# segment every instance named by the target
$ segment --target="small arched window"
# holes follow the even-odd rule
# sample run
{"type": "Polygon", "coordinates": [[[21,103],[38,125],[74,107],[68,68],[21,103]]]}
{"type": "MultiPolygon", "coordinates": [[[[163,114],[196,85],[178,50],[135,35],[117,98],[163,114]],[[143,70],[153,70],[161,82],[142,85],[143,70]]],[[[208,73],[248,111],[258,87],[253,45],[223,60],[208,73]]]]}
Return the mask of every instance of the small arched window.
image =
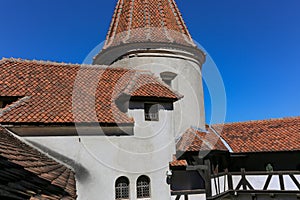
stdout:
{"type": "Polygon", "coordinates": [[[129,180],[128,178],[123,176],[124,177],[120,177],[116,180],[115,185],[115,198],[116,200],[120,200],[129,199],[129,180]]]}
{"type": "Polygon", "coordinates": [[[144,176],[140,176],[137,180],[137,198],[150,198],[150,179],[149,177],[142,175],[144,176]]]}

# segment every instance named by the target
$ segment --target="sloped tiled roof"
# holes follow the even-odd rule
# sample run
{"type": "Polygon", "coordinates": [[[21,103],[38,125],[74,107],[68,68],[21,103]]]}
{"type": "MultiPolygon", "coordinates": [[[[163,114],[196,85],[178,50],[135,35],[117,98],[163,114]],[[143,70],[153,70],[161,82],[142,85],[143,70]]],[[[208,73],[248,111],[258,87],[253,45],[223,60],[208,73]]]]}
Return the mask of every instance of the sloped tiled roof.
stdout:
{"type": "Polygon", "coordinates": [[[228,144],[232,149],[234,153],[253,152],[267,152],[290,151],[300,151],[300,117],[295,117],[293,118],[288,118],[267,120],[233,123],[222,125],[214,125],[212,126],[221,136],[228,144]]]}
{"type": "Polygon", "coordinates": [[[8,197],[25,197],[19,199],[26,199],[30,197],[33,199],[76,199],[76,186],[74,173],[72,170],[41,153],[18,139],[6,131],[4,128],[0,127],[0,167],[1,171],[0,176],[0,191],[1,195],[8,197]]]}
{"type": "Polygon", "coordinates": [[[186,152],[192,152],[197,151],[195,152],[204,151],[217,150],[224,151],[228,151],[227,149],[221,140],[221,138],[217,135],[210,129],[209,128],[205,131],[197,130],[193,128],[189,128],[182,136],[176,145],[177,151],[186,152]]]}
{"type": "Polygon", "coordinates": [[[107,37],[104,49],[114,46],[121,45],[125,43],[147,42],[170,43],[175,43],[187,46],[195,46],[193,41],[184,22],[180,12],[174,0],[118,0],[107,37]]]}
{"type": "Polygon", "coordinates": [[[120,111],[115,103],[115,101],[120,94],[126,94],[134,97],[165,98],[174,101],[182,97],[170,89],[170,88],[148,72],[141,72],[132,70],[115,68],[114,69],[102,66],[66,64],[49,62],[35,61],[29,61],[17,59],[2,59],[0,62],[0,96],[16,96],[21,98],[12,104],[0,110],[0,123],[63,123],[86,122],[112,123],[133,124],[133,119],[128,117],[127,114],[120,111]]]}
{"type": "Polygon", "coordinates": [[[177,160],[176,156],[173,156],[173,160],[170,164],[171,167],[186,167],[188,165],[186,160],[177,160]]]}

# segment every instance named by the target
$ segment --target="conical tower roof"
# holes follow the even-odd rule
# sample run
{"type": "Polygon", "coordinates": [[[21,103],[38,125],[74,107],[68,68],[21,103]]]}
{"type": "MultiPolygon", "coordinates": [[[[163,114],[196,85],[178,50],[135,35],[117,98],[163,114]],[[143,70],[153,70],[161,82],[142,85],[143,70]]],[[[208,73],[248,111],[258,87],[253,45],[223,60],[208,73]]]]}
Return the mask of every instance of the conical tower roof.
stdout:
{"type": "Polygon", "coordinates": [[[195,46],[178,8],[174,0],[118,0],[117,4],[107,36],[105,45],[103,49],[108,49],[108,48],[126,44],[151,42],[152,43],[169,43],[187,46],[195,46]]]}

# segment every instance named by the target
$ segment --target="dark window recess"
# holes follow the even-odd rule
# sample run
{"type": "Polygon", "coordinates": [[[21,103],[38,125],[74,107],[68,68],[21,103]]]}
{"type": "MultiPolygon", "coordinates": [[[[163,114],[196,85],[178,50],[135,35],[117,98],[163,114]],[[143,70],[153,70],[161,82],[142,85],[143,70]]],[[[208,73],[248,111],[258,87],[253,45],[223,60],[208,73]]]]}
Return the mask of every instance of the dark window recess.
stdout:
{"type": "Polygon", "coordinates": [[[205,189],[205,184],[204,180],[199,174],[197,171],[193,171],[177,170],[172,170],[171,185],[171,190],[176,191],[190,190],[194,190],[205,189]]]}
{"type": "Polygon", "coordinates": [[[3,108],[7,107],[6,106],[11,104],[17,101],[21,98],[23,97],[16,97],[4,96],[0,96],[0,109],[3,108]]]}
{"type": "Polygon", "coordinates": [[[150,198],[150,178],[146,176],[140,176],[137,181],[137,198],[150,198]]]}
{"type": "Polygon", "coordinates": [[[120,177],[116,180],[115,187],[115,199],[118,200],[122,200],[129,199],[129,179],[126,177],[120,177]]]}
{"type": "Polygon", "coordinates": [[[146,103],[145,106],[145,120],[148,121],[159,121],[159,104],[151,103],[146,103]]]}

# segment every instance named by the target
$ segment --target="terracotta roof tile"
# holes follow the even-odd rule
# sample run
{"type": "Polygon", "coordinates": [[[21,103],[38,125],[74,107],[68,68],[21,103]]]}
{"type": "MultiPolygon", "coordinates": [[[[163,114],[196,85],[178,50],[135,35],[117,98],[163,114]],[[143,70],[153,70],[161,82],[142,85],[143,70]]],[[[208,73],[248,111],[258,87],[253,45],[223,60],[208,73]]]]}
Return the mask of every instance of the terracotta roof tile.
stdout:
{"type": "Polygon", "coordinates": [[[11,96],[20,97],[18,101],[0,110],[0,123],[60,123],[89,122],[111,123],[132,124],[134,119],[128,117],[126,113],[121,112],[115,104],[115,100],[123,93],[136,97],[138,96],[156,98],[167,98],[174,101],[182,97],[160,81],[148,72],[142,72],[118,68],[110,68],[101,66],[66,64],[49,62],[18,60],[20,59],[4,59],[0,61],[0,92],[1,96],[11,96]]]}
{"type": "Polygon", "coordinates": [[[109,47],[116,46],[126,43],[145,42],[152,42],[175,43],[187,46],[195,46],[193,41],[184,22],[180,12],[174,0],[119,0],[115,9],[110,28],[108,33],[106,42],[104,48],[105,50],[109,47]]]}
{"type": "Polygon", "coordinates": [[[171,167],[186,167],[188,165],[186,160],[176,160],[178,159],[174,156],[173,155],[173,160],[170,164],[171,167]]]}
{"type": "MultiPolygon", "coordinates": [[[[15,194],[24,193],[23,195],[32,196],[32,199],[40,199],[34,196],[44,194],[37,194],[37,192],[41,190],[50,197],[48,199],[61,199],[64,197],[68,197],[68,199],[76,199],[76,189],[74,172],[70,169],[48,157],[37,150],[24,143],[6,131],[4,128],[0,127],[0,161],[10,165],[15,165],[9,168],[10,170],[14,169],[19,170],[15,172],[16,179],[14,182],[15,186],[9,185],[7,190],[15,194]],[[57,190],[57,193],[49,194],[48,187],[47,185],[51,185],[60,188],[61,191],[57,190]],[[37,180],[38,176],[41,180],[37,180]]],[[[3,180],[3,175],[4,170],[1,171],[0,179],[3,180]]],[[[8,175],[11,177],[13,176],[12,172],[8,175]]],[[[3,184],[2,180],[1,184],[3,184]]]]}
{"type": "Polygon", "coordinates": [[[184,133],[176,145],[177,151],[187,152],[192,151],[200,152],[198,151],[206,151],[215,150],[228,151],[227,149],[221,140],[221,138],[217,135],[209,128],[205,131],[197,130],[193,128],[190,128],[184,133]]]}
{"type": "Polygon", "coordinates": [[[222,125],[213,125],[213,127],[221,136],[225,140],[235,153],[248,152],[265,152],[288,151],[300,151],[300,117],[295,117],[293,118],[288,118],[267,120],[233,123],[222,125]]]}

